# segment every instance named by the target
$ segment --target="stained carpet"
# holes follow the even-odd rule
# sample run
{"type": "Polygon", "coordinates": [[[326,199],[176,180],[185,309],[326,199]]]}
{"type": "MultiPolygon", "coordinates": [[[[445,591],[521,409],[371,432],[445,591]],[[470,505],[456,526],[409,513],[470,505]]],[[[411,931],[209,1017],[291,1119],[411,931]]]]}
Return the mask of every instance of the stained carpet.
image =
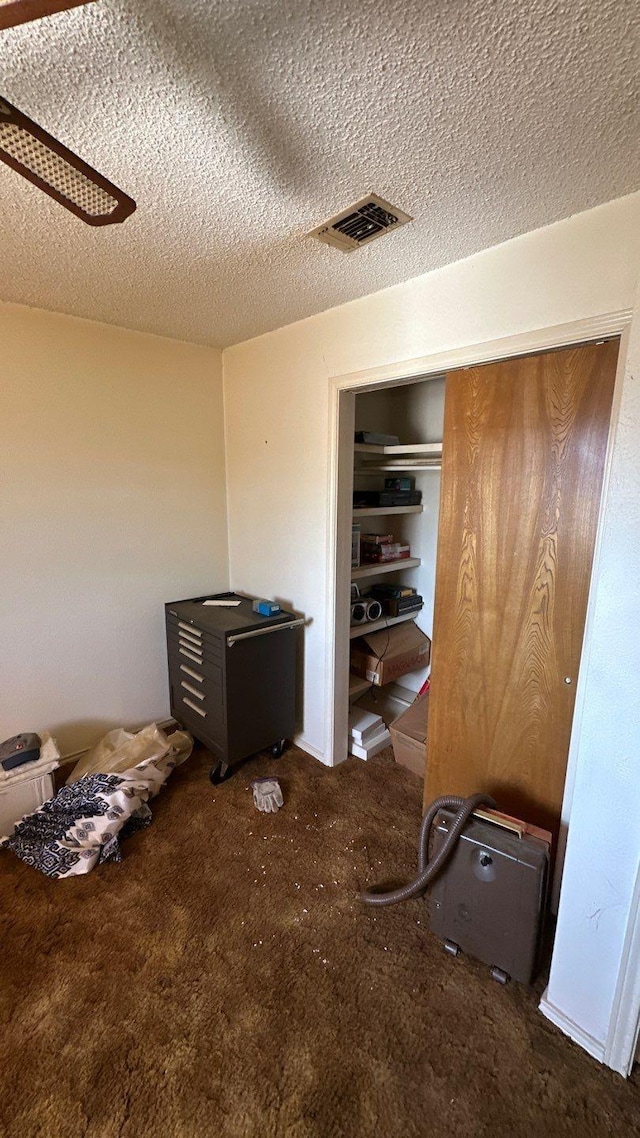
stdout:
{"type": "Polygon", "coordinates": [[[502,989],[472,960],[448,957],[426,929],[424,901],[371,912],[354,898],[367,882],[412,874],[421,804],[419,780],[384,756],[366,764],[353,759],[331,771],[294,749],[277,763],[256,757],[227,783],[213,789],[207,779],[208,755],[198,749],[153,805],[154,824],[126,841],[123,863],[100,866],[86,878],[50,882],[5,851],[0,854],[2,986],[0,1060],[0,1132],[8,1138],[194,1138],[235,1136],[341,1138],[450,1135],[466,1138],[546,1135],[629,1135],[640,1132],[640,1086],[636,1076],[627,1083],[590,1059],[537,1013],[538,992],[515,985],[502,989]],[[287,804],[277,815],[259,815],[253,807],[248,780],[277,769],[287,804]]]}

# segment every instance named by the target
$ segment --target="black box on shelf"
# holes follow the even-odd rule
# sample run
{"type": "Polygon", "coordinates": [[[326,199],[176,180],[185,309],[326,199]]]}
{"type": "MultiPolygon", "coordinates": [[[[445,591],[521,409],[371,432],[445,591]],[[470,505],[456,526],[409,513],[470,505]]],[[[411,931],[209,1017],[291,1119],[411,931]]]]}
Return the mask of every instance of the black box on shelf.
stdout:
{"type": "Polygon", "coordinates": [[[387,446],[399,445],[399,437],[395,435],[381,432],[369,431],[355,431],[355,444],[361,444],[387,446]]]}
{"type": "Polygon", "coordinates": [[[415,594],[416,595],[399,598],[380,598],[380,602],[382,606],[384,615],[391,617],[396,617],[409,612],[416,612],[422,609],[424,602],[421,595],[415,594]]]}
{"type": "Polygon", "coordinates": [[[379,504],[381,507],[390,506],[410,506],[422,504],[422,491],[418,490],[401,490],[388,489],[379,492],[379,504]]]}
{"type": "Polygon", "coordinates": [[[353,509],[368,508],[376,508],[379,504],[380,491],[372,490],[353,490],[353,509]]]}
{"type": "Polygon", "coordinates": [[[413,491],[415,488],[415,478],[409,475],[385,476],[384,485],[385,490],[408,491],[413,491]]]}
{"type": "Polygon", "coordinates": [[[419,505],[422,501],[422,491],[417,490],[404,490],[387,489],[383,490],[353,490],[353,509],[419,505]]]}
{"type": "Polygon", "coordinates": [[[371,594],[380,600],[388,598],[395,599],[417,595],[417,589],[411,586],[398,583],[376,583],[371,588],[371,594]]]}

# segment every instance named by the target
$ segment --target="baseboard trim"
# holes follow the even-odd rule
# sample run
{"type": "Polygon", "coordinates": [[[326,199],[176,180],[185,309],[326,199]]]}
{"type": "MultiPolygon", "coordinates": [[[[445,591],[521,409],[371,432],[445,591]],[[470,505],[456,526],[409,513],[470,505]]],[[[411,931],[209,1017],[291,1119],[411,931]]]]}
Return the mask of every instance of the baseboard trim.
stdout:
{"type": "Polygon", "coordinates": [[[540,1001],[539,1008],[543,1015],[562,1031],[566,1035],[601,1063],[605,1063],[605,1042],[599,1041],[584,1030],[547,999],[545,990],[540,1001]]]}
{"type": "MultiPolygon", "coordinates": [[[[60,756],[59,767],[75,764],[79,759],[90,751],[93,747],[87,747],[80,750],[66,754],[60,756]]],[[[178,728],[177,722],[174,718],[170,717],[162,720],[151,720],[150,723],[154,721],[161,730],[166,731],[170,728],[178,728]]],[[[132,733],[135,733],[143,728],[140,726],[133,728],[125,728],[132,733]]],[[[146,723],[141,726],[148,726],[146,723]]]]}
{"type": "Polygon", "coordinates": [[[162,720],[155,720],[156,725],[162,730],[166,732],[170,728],[175,729],[179,728],[178,722],[172,717],[162,720]]]}
{"type": "Polygon", "coordinates": [[[326,766],[331,766],[331,763],[327,760],[326,756],[313,745],[308,742],[302,735],[295,735],[292,741],[294,745],[319,761],[326,766]]]}
{"type": "Polygon", "coordinates": [[[86,748],[75,752],[69,753],[61,756],[58,764],[59,768],[62,767],[73,765],[79,760],[79,758],[86,754],[90,748],[86,748]]]}
{"type": "MultiPolygon", "coordinates": [[[[331,766],[325,755],[313,745],[308,742],[302,735],[297,735],[292,740],[295,745],[319,761],[324,765],[331,766]]],[[[81,750],[61,756],[59,765],[64,766],[76,763],[80,757],[86,754],[92,748],[88,747],[81,750]]],[[[172,718],[150,721],[156,723],[159,728],[165,731],[169,728],[176,728],[178,725],[176,720],[172,718]]],[[[126,728],[134,733],[141,729],[139,726],[135,728],[126,728]]]]}

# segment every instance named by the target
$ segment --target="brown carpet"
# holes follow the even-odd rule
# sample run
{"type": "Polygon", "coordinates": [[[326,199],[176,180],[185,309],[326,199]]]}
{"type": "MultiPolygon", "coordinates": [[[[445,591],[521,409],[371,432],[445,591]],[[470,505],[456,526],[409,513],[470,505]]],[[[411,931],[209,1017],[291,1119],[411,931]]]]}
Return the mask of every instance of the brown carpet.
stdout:
{"type": "Polygon", "coordinates": [[[630,1135],[640,1131],[640,1086],[636,1076],[626,1083],[581,1052],[536,1011],[537,994],[514,984],[503,990],[488,978],[487,969],[467,959],[450,959],[427,931],[424,901],[372,912],[356,902],[355,893],[366,883],[413,873],[421,803],[420,782],[384,756],[365,764],[354,759],[332,772],[294,749],[277,764],[259,756],[221,787],[209,786],[206,753],[198,750],[154,804],[153,826],[127,840],[122,864],[101,866],[86,878],[52,882],[5,852],[0,853],[0,891],[3,921],[0,1068],[0,1132],[8,1138],[112,1138],[234,1136],[339,1138],[452,1135],[468,1138],[546,1135],[630,1135]],[[278,770],[287,804],[275,817],[256,813],[248,786],[249,777],[278,770]]]}

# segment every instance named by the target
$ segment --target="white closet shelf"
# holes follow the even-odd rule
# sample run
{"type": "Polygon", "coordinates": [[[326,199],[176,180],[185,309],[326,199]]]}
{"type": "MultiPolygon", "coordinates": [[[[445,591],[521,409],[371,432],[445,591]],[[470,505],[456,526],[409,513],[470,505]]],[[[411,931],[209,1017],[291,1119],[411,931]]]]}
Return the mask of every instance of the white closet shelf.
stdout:
{"type": "Polygon", "coordinates": [[[368,464],[354,468],[354,474],[358,475],[374,473],[381,471],[393,471],[397,472],[412,471],[441,471],[441,463],[435,462],[417,462],[413,463],[410,461],[400,463],[376,464],[368,464]]]}
{"type": "Polygon", "coordinates": [[[350,671],[349,678],[349,697],[351,701],[357,698],[372,687],[372,682],[365,679],[350,671]]]}
{"type": "Polygon", "coordinates": [[[442,452],[442,442],[430,442],[432,443],[400,444],[384,446],[379,446],[371,444],[354,444],[354,453],[365,453],[377,455],[395,456],[410,455],[423,455],[440,456],[442,452]]]}
{"type": "Polygon", "coordinates": [[[365,564],[359,567],[351,569],[351,580],[355,580],[363,578],[391,572],[396,572],[416,567],[421,564],[421,558],[402,558],[388,562],[365,564]]]}
{"type": "Polygon", "coordinates": [[[412,506],[397,506],[383,507],[357,508],[353,510],[353,514],[354,518],[358,517],[373,516],[382,516],[400,514],[419,514],[423,512],[423,505],[414,505],[412,506]]]}
{"type": "MultiPolygon", "coordinates": [[[[395,617],[384,617],[378,620],[355,626],[350,628],[350,640],[360,636],[367,635],[376,631],[390,627],[396,624],[410,620],[415,620],[419,615],[421,611],[419,608],[410,612],[404,613],[395,617]]],[[[350,686],[350,695],[351,693],[351,684],[350,686]]]]}

